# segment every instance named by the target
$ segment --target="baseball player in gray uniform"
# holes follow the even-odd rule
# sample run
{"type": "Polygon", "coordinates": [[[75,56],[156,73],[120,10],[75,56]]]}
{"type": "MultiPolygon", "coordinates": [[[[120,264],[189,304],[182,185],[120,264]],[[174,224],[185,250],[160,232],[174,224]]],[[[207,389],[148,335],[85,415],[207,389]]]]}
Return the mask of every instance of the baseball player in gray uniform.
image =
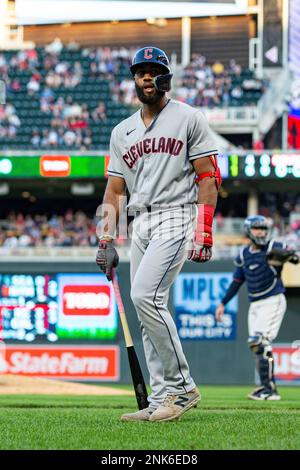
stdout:
{"type": "Polygon", "coordinates": [[[199,110],[168,98],[166,92],[170,90],[171,74],[168,59],[165,52],[155,47],[145,47],[137,51],[130,68],[135,84],[137,95],[143,107],[112,130],[110,149],[109,176],[102,207],[113,207],[100,227],[97,263],[111,280],[112,270],[118,263],[118,256],[113,241],[119,215],[119,199],[125,195],[126,186],[131,196],[127,208],[135,214],[132,233],[131,254],[131,295],[141,326],[145,355],[150,377],[151,391],[148,408],[136,412],[123,415],[121,419],[125,421],[168,421],[177,419],[185,412],[196,405],[200,399],[200,395],[191,376],[175,325],[167,306],[169,290],[186,259],[198,262],[208,261],[212,254],[212,224],[221,178],[217,162],[217,149],[210,129],[205,118],[199,110]]]}

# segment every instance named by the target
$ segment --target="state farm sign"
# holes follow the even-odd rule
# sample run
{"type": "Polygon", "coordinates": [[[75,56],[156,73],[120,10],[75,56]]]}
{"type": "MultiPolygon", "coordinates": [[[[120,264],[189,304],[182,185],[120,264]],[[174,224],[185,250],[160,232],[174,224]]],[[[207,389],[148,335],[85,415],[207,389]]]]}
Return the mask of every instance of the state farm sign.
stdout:
{"type": "Polygon", "coordinates": [[[273,347],[273,351],[275,366],[275,377],[278,382],[289,384],[294,383],[300,384],[300,348],[285,344],[274,344],[273,347]]]}
{"type": "Polygon", "coordinates": [[[110,311],[110,300],[111,296],[110,287],[105,285],[65,285],[63,288],[63,313],[66,315],[109,315],[110,311]]]}
{"type": "Polygon", "coordinates": [[[2,353],[1,358],[1,372],[7,374],[14,374],[35,377],[91,381],[115,381],[119,379],[119,350],[118,346],[97,347],[82,346],[22,346],[6,345],[5,349],[2,353]]]}
{"type": "Polygon", "coordinates": [[[71,160],[69,156],[59,156],[51,155],[49,156],[45,155],[40,157],[40,172],[41,176],[48,177],[66,177],[70,175],[71,169],[71,160]]]}

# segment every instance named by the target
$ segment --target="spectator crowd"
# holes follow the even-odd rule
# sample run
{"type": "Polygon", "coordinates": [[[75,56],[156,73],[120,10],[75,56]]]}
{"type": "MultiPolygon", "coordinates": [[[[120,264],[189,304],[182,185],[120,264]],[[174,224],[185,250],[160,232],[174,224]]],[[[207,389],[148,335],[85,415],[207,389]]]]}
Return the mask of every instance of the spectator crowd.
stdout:
{"type": "Polygon", "coordinates": [[[176,99],[187,103],[193,106],[210,107],[250,104],[255,105],[257,102],[257,94],[253,94],[253,103],[248,101],[244,104],[244,99],[247,92],[257,92],[262,93],[266,90],[267,82],[254,77],[251,73],[245,75],[242,68],[233,58],[226,67],[221,61],[216,61],[211,65],[207,64],[206,57],[200,54],[194,53],[190,64],[184,68],[183,72],[176,89],[176,99]]]}
{"type": "MultiPolygon", "coordinates": [[[[97,245],[96,227],[99,220],[96,216],[91,216],[81,210],[75,211],[69,209],[61,215],[55,214],[48,216],[44,214],[38,214],[34,215],[28,214],[11,212],[2,220],[0,220],[0,247],[14,248],[19,247],[71,247],[75,246],[84,247],[93,247],[97,245]]],[[[278,239],[283,239],[290,247],[300,250],[300,201],[295,200],[293,205],[289,200],[284,203],[281,212],[277,209],[273,211],[271,205],[267,206],[263,201],[259,209],[259,213],[269,218],[273,223],[272,237],[278,239]]],[[[224,222],[232,221],[232,235],[243,235],[242,230],[244,220],[240,217],[234,217],[230,214],[225,215],[219,208],[216,212],[215,220],[217,229],[216,236],[223,233],[224,222]],[[242,221],[237,228],[235,221],[242,221]]],[[[124,243],[125,240],[120,238],[116,241],[119,245],[124,243]]]]}
{"type": "Polygon", "coordinates": [[[16,136],[17,130],[21,123],[19,118],[16,113],[15,107],[11,104],[0,105],[0,137],[7,137],[13,140],[16,136]]]}
{"type": "MultiPolygon", "coordinates": [[[[112,128],[115,123],[111,122],[107,108],[108,102],[100,98],[101,84],[107,83],[108,99],[117,106],[125,106],[130,114],[130,107],[140,105],[136,96],[134,82],[130,76],[129,67],[136,48],[113,48],[107,47],[81,48],[75,41],[64,46],[58,37],[53,42],[41,50],[33,49],[21,51],[10,54],[0,53],[0,76],[6,83],[8,104],[0,106],[0,140],[2,136],[12,141],[17,141],[18,132],[27,120],[18,116],[18,112],[12,104],[19,94],[26,93],[26,99],[36,103],[40,116],[48,117],[47,125],[43,124],[32,126],[30,143],[34,149],[43,148],[60,148],[86,150],[93,146],[93,132],[101,132],[101,126],[93,130],[93,124],[97,123],[112,128]],[[75,59],[71,60],[72,55],[64,56],[63,51],[76,51],[75,59]],[[96,95],[88,83],[99,84],[96,95]],[[97,104],[91,105],[90,99],[96,98],[97,104]],[[75,93],[78,89],[82,93],[81,98],[75,93]],[[85,97],[89,89],[89,100],[85,97]]],[[[266,83],[255,78],[252,74],[243,76],[243,68],[232,59],[227,67],[218,60],[210,66],[202,54],[193,54],[191,62],[183,71],[180,80],[174,81],[175,91],[175,98],[194,106],[227,106],[243,102],[243,96],[249,91],[264,93],[266,83]]],[[[119,121],[125,116],[119,113],[119,121]]]]}
{"type": "Polygon", "coordinates": [[[4,220],[0,221],[0,246],[12,248],[19,247],[46,246],[47,247],[94,246],[97,244],[96,233],[96,220],[80,211],[75,212],[69,210],[63,215],[53,215],[49,217],[45,215],[33,215],[11,212],[4,220]]]}
{"type": "MultiPolygon", "coordinates": [[[[100,100],[94,108],[90,109],[87,103],[82,100],[78,101],[73,98],[72,93],[83,81],[84,71],[80,61],[71,63],[59,58],[64,46],[57,37],[53,42],[38,53],[35,49],[17,52],[10,57],[0,52],[0,77],[6,82],[7,98],[9,103],[14,101],[20,92],[26,92],[27,98],[39,103],[39,110],[42,115],[50,117],[50,125],[45,128],[38,126],[32,128],[30,143],[34,149],[43,148],[71,148],[83,150],[89,149],[92,144],[92,131],[89,124],[108,122],[106,104],[100,100]],[[70,91],[66,97],[59,93],[62,88],[70,91]],[[25,83],[21,76],[28,77],[25,83]]],[[[90,69],[86,78],[107,79],[118,70],[119,58],[128,52],[125,48],[121,49],[117,55],[109,48],[99,48],[95,49],[82,49],[81,57],[90,59],[90,69]]],[[[27,125],[25,119],[23,123],[17,115],[16,110],[12,104],[0,105],[0,137],[6,137],[12,140],[16,140],[17,131],[21,124],[27,125]]],[[[70,51],[80,49],[76,43],[72,43],[67,47],[70,51]]]]}

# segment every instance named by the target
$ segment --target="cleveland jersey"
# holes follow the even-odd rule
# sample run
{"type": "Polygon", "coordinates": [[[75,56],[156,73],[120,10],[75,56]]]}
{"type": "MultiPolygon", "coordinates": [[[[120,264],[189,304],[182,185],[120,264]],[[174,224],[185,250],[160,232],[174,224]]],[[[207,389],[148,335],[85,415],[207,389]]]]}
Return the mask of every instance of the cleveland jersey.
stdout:
{"type": "Polygon", "coordinates": [[[175,206],[197,202],[197,187],[194,181],[195,173],[192,165],[192,161],[199,158],[217,155],[217,149],[212,132],[202,112],[197,109],[183,103],[170,99],[165,106],[153,120],[147,128],[143,121],[140,110],[116,126],[112,132],[110,146],[110,160],[108,170],[109,175],[123,177],[125,181],[130,194],[129,208],[136,209],[154,205],[175,206]]]}

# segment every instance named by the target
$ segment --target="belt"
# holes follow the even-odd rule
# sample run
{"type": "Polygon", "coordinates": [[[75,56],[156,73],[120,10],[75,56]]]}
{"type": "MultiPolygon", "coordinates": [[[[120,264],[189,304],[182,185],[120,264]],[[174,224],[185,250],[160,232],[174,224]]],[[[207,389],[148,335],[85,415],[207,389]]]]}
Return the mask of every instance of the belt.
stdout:
{"type": "Polygon", "coordinates": [[[150,213],[155,211],[159,211],[161,208],[157,206],[142,206],[144,207],[136,208],[129,208],[128,210],[129,214],[130,212],[135,213],[141,213],[146,212],[150,213]]]}
{"type": "Polygon", "coordinates": [[[149,212],[160,210],[168,209],[173,210],[171,209],[183,208],[187,206],[184,204],[179,204],[181,205],[173,206],[146,206],[145,209],[149,212]]]}
{"type": "Polygon", "coordinates": [[[128,209],[129,213],[130,211],[139,213],[146,212],[146,211],[149,213],[159,211],[166,209],[170,209],[170,210],[178,208],[183,208],[187,206],[184,204],[179,204],[181,205],[173,206],[161,206],[157,205],[149,206],[144,206],[140,208],[130,208],[128,209]]]}

